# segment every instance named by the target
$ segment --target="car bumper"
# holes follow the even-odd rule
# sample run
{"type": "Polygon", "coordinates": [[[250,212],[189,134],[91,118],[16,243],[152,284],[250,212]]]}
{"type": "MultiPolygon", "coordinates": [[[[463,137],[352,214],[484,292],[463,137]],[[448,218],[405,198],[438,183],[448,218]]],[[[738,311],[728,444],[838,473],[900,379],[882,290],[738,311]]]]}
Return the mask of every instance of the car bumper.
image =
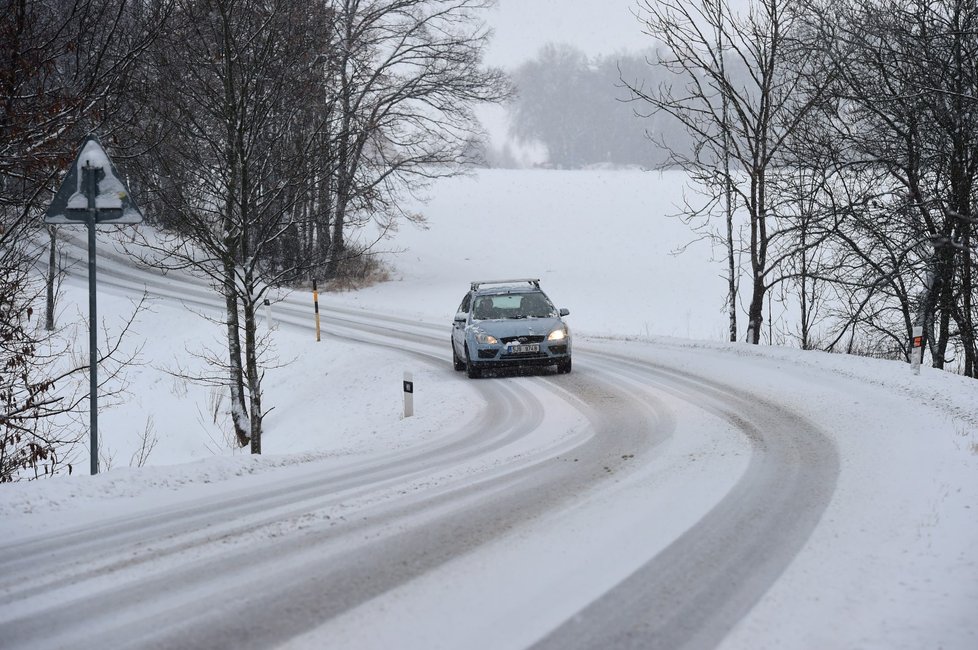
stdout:
{"type": "Polygon", "coordinates": [[[565,341],[558,343],[541,343],[539,352],[519,354],[511,354],[507,352],[507,345],[475,345],[471,361],[474,366],[481,369],[507,367],[534,366],[545,366],[558,364],[571,358],[571,347],[569,341],[565,341]]]}

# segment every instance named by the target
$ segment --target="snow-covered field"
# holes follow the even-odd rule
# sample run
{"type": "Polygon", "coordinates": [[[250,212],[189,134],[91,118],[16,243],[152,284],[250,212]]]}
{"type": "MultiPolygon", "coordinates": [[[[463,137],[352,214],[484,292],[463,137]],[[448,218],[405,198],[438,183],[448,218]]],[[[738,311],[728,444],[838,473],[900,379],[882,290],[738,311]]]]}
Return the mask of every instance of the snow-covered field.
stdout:
{"type": "MultiPolygon", "coordinates": [[[[787,567],[722,640],[725,648],[975,648],[978,639],[978,382],[927,368],[914,377],[906,364],[787,349],[724,343],[723,271],[705,242],[695,242],[681,255],[670,254],[694,238],[672,214],[684,196],[682,176],[637,172],[489,171],[432,187],[425,228],[405,224],[388,246],[394,280],[356,292],[320,296],[325,330],[321,343],[314,341],[311,294],[292,293],[273,306],[269,332],[277,364],[266,375],[264,456],[257,459],[231,449],[226,440],[226,402],[220,394],[164,371],[202,368],[198,350],[219,345],[220,329],[197,314],[211,308],[172,297],[152,299],[126,345],[140,349],[141,365],[129,370],[126,400],[107,409],[100,419],[105,473],[87,477],[87,451],[82,448],[73,477],[0,486],[0,536],[7,544],[92,521],[201,501],[318,472],[333,474],[371,463],[372,458],[434,446],[499,398],[485,391],[527,392],[540,401],[540,425],[504,453],[460,461],[448,472],[391,490],[436,491],[464,476],[492,475],[495,467],[572,448],[588,435],[587,409],[567,409],[569,390],[539,377],[508,377],[472,382],[449,370],[448,323],[470,280],[537,276],[557,306],[569,308],[576,349],[584,359],[569,377],[628,383],[612,373],[617,356],[713,379],[804,419],[828,437],[837,466],[816,525],[787,567]],[[444,365],[423,356],[434,344],[418,343],[409,354],[352,340],[363,313],[393,316],[406,335],[444,330],[444,365]],[[145,431],[159,439],[145,468],[127,466],[145,431]],[[415,417],[401,417],[403,372],[415,375],[415,417]]],[[[665,396],[676,431],[600,495],[557,512],[546,512],[295,637],[290,647],[521,648],[535,642],[595,596],[610,589],[709,511],[745,474],[756,447],[712,430],[710,419],[665,396]],[[588,548],[615,549],[608,557],[589,557],[588,548]],[[570,560],[582,568],[572,576],[565,572],[570,560]],[[533,586],[519,581],[524,573],[536,576],[533,586]]],[[[110,329],[130,311],[142,278],[135,270],[130,288],[108,279],[127,266],[106,256],[99,264],[108,271],[98,306],[110,329]]],[[[61,320],[84,316],[86,280],[82,269],[66,282],[61,320]]],[[[396,496],[351,497],[340,509],[355,512],[396,496]]],[[[18,603],[2,601],[0,629],[16,614],[18,603]]]]}

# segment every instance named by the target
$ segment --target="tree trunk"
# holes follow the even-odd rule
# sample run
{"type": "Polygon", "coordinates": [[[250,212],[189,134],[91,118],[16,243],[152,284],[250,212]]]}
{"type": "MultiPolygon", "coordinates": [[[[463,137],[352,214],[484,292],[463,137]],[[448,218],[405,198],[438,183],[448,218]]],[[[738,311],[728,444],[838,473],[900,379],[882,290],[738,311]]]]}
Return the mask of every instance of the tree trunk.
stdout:
{"type": "Polygon", "coordinates": [[[345,193],[342,189],[337,195],[336,200],[336,205],[333,215],[332,223],[330,224],[331,230],[326,271],[327,277],[332,278],[338,274],[339,269],[339,265],[346,253],[344,236],[345,214],[347,203],[345,193]]]}
{"type": "Polygon", "coordinates": [[[228,349],[229,356],[228,360],[229,384],[231,395],[231,417],[237,442],[240,447],[248,446],[250,440],[249,434],[250,428],[248,411],[245,400],[244,389],[244,374],[242,368],[242,354],[240,338],[240,327],[237,296],[235,284],[234,265],[226,261],[225,266],[224,294],[226,301],[228,349]]]}
{"type": "Polygon", "coordinates": [[[747,339],[750,344],[760,344],[761,329],[763,324],[763,309],[766,290],[762,276],[759,272],[755,272],[755,276],[750,306],[748,312],[748,328],[747,339]]]}
{"type": "Polygon", "coordinates": [[[243,291],[243,308],[245,340],[245,377],[248,389],[250,409],[250,422],[251,454],[261,454],[262,421],[263,417],[261,395],[261,373],[259,369],[259,363],[257,346],[256,295],[254,276],[252,269],[248,268],[245,272],[243,291]]]}
{"type": "Polygon", "coordinates": [[[729,342],[737,342],[737,285],[734,242],[733,213],[733,193],[731,175],[731,154],[730,150],[731,128],[729,121],[729,105],[730,101],[727,76],[725,66],[724,41],[724,20],[721,2],[716,3],[716,32],[722,103],[721,121],[722,141],[722,153],[724,165],[724,196],[726,235],[726,249],[728,269],[728,292],[727,301],[729,322],[728,327],[729,342]]]}
{"type": "Polygon", "coordinates": [[[811,349],[809,325],[810,314],[809,310],[808,277],[808,262],[807,253],[805,249],[806,243],[805,238],[807,229],[803,226],[801,243],[802,247],[801,267],[800,271],[801,275],[800,307],[801,327],[801,349],[806,350],[811,349]]]}
{"type": "Polygon", "coordinates": [[[737,283],[733,235],[733,215],[731,201],[730,181],[728,176],[727,185],[727,212],[726,216],[727,238],[728,286],[729,341],[737,342],[737,283]]]}
{"type": "Polygon", "coordinates": [[[954,274],[954,248],[944,243],[935,252],[939,260],[939,288],[936,300],[939,304],[939,311],[940,321],[933,358],[933,367],[943,369],[947,361],[947,352],[950,341],[950,329],[951,317],[954,306],[953,286],[954,274]]]}
{"type": "Polygon", "coordinates": [[[975,286],[973,275],[971,237],[972,224],[966,221],[963,227],[962,244],[964,257],[961,268],[962,286],[962,300],[961,319],[959,325],[965,357],[964,374],[968,377],[976,378],[976,354],[978,354],[978,345],[976,345],[973,301],[975,286]]]}
{"type": "Polygon", "coordinates": [[[250,438],[252,454],[261,454],[263,413],[262,408],[261,373],[259,367],[256,333],[257,329],[256,314],[256,301],[249,298],[255,295],[254,279],[250,269],[245,276],[245,291],[248,298],[244,300],[243,308],[245,323],[245,370],[250,402],[250,438]]]}
{"type": "Polygon", "coordinates": [[[813,328],[817,318],[819,289],[818,268],[818,251],[823,250],[822,246],[812,246],[811,235],[817,239],[818,217],[816,216],[815,197],[817,190],[816,172],[812,171],[810,176],[806,177],[805,169],[799,169],[799,190],[798,194],[800,263],[799,271],[801,279],[799,300],[800,304],[801,328],[800,332],[802,349],[807,350],[814,349],[813,328]]]}
{"type": "Polygon", "coordinates": [[[748,342],[752,344],[760,344],[761,330],[763,322],[763,310],[766,291],[764,274],[765,270],[768,239],[766,224],[766,212],[765,177],[762,170],[752,179],[750,215],[751,221],[751,264],[753,284],[750,305],[748,311],[748,342]]]}

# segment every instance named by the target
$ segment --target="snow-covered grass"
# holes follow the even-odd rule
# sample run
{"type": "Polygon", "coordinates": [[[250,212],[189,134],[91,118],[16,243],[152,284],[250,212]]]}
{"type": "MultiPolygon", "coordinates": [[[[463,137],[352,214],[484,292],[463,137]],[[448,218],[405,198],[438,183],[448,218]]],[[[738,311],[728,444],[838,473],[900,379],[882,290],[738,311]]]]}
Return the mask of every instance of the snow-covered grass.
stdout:
{"type": "MultiPolygon", "coordinates": [[[[722,269],[707,242],[693,242],[682,255],[671,254],[695,238],[672,214],[686,191],[680,175],[636,172],[487,171],[475,177],[442,181],[432,188],[425,228],[403,225],[384,256],[396,279],[355,292],[321,296],[322,311],[361,308],[445,326],[444,362],[449,364],[448,324],[470,280],[538,276],[556,305],[571,309],[569,321],[582,351],[611,351],[709,376],[784,405],[827,431],[839,450],[840,476],[827,511],[797,560],[725,642],[728,648],[978,648],[978,382],[926,367],[915,377],[906,364],[793,349],[725,343],[722,269]]],[[[257,458],[233,449],[227,439],[226,396],[181,377],[206,370],[199,351],[219,348],[220,328],[177,299],[151,299],[125,345],[140,350],[141,365],[128,369],[128,398],[101,414],[102,452],[111,467],[98,477],[87,477],[87,450],[80,448],[74,476],[0,486],[0,533],[11,539],[81,522],[107,511],[119,514],[233,491],[239,486],[301,472],[342,466],[435,441],[482,404],[473,383],[416,358],[326,335],[316,344],[312,331],[311,296],[294,293],[281,305],[308,307],[308,323],[301,328],[277,319],[269,333],[276,365],[266,375],[264,456],[257,458]],[[415,417],[401,417],[403,372],[415,373],[415,417]],[[145,468],[128,467],[146,432],[158,439],[145,468]]],[[[525,552],[516,565],[546,564],[544,537],[509,535],[468,559],[461,559],[337,621],[337,633],[370,619],[379,638],[395,638],[412,616],[439,611],[441,581],[486,581],[495,567],[525,552]],[[380,620],[370,617],[396,601],[406,614],[380,620]]],[[[139,291],[107,288],[99,295],[99,310],[110,329],[123,321],[139,291]]],[[[85,276],[68,280],[62,319],[85,311],[85,276]]],[[[623,492],[621,501],[605,500],[601,508],[636,508],[636,501],[623,492]]],[[[675,489],[668,496],[693,503],[703,492],[675,489]]],[[[499,643],[519,646],[524,637],[497,633],[499,643]]],[[[717,481],[732,480],[736,462],[717,481]]],[[[314,632],[305,647],[317,647],[314,632]]]]}
{"type": "Polygon", "coordinates": [[[532,277],[541,279],[545,289],[558,306],[570,308],[574,330],[591,334],[658,335],[721,340],[727,327],[722,261],[714,261],[714,250],[674,216],[690,191],[681,172],[606,171],[498,170],[439,183],[431,193],[431,202],[421,210],[427,218],[426,229],[404,225],[387,248],[398,252],[387,257],[395,266],[395,282],[328,298],[329,302],[380,307],[448,323],[471,280],[532,277]]]}

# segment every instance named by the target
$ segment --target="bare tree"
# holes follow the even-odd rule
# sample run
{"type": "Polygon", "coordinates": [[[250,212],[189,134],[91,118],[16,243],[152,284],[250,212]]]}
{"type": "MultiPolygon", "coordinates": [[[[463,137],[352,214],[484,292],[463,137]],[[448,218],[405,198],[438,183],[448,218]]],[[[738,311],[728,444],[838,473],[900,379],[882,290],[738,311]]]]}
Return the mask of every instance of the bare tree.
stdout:
{"type": "Polygon", "coordinates": [[[941,368],[958,353],[964,357],[960,367],[968,377],[976,374],[975,310],[976,292],[973,274],[978,139],[974,126],[978,111],[978,69],[978,13],[972,1],[894,0],[883,2],[827,2],[822,11],[837,20],[838,37],[832,39],[832,52],[842,73],[835,89],[831,124],[832,156],[840,168],[837,185],[862,189],[850,193],[854,201],[842,201],[841,233],[836,240],[844,257],[863,258],[859,283],[837,273],[834,282],[860,294],[846,318],[851,323],[861,322],[905,350],[914,325],[923,325],[935,368],[941,368]],[[877,251],[869,260],[866,251],[877,251]]]}
{"type": "Polygon", "coordinates": [[[263,411],[261,384],[265,368],[255,314],[271,286],[325,270],[332,275],[349,255],[348,232],[373,220],[387,230],[399,216],[411,218],[403,209],[403,196],[432,178],[458,172],[465,146],[477,127],[471,104],[502,94],[501,74],[481,68],[480,57],[488,35],[476,12],[489,4],[482,0],[322,0],[300,5],[289,0],[178,0],[170,23],[139,83],[141,141],[153,143],[141,160],[141,181],[150,194],[149,211],[160,216],[156,222],[172,235],[157,250],[157,263],[187,268],[211,280],[225,301],[226,360],[222,364],[231,398],[230,413],[238,443],[260,454],[263,411]]]}
{"type": "MultiPolygon", "coordinates": [[[[4,371],[0,374],[0,482],[54,475],[64,470],[71,471],[74,449],[86,435],[82,410],[89,397],[87,376],[89,368],[87,360],[75,359],[71,353],[75,341],[69,330],[50,332],[44,328],[39,307],[43,302],[43,285],[29,260],[24,260],[21,250],[0,247],[0,273],[5,280],[0,285],[0,362],[4,371]]],[[[111,335],[106,331],[97,362],[105,371],[100,373],[98,389],[101,395],[112,398],[124,390],[124,370],[132,365],[138,352],[122,354],[121,345],[132,323],[142,308],[141,302],[118,333],[111,335]]]]}
{"type": "MultiPolygon", "coordinates": [[[[0,481],[17,479],[25,472],[48,476],[70,466],[70,450],[85,431],[72,420],[79,403],[88,393],[78,389],[88,367],[71,365],[64,353],[70,346],[65,334],[53,327],[55,263],[50,264],[47,290],[39,288],[42,250],[40,239],[42,213],[54,191],[57,180],[74,157],[82,133],[104,128],[119,102],[115,101],[152,38],[165,2],[155,3],[155,9],[125,0],[76,0],[69,2],[28,2],[24,0],[0,0],[0,369],[0,481]]],[[[118,340],[106,343],[100,362],[106,362],[117,352],[118,340]]],[[[54,230],[47,250],[50,260],[55,254],[54,230]]],[[[104,377],[109,382],[119,370],[118,366],[104,377]]]]}
{"type": "MultiPolygon", "coordinates": [[[[73,0],[69,2],[27,2],[23,0],[0,0],[0,210],[4,214],[0,245],[13,246],[14,241],[40,230],[39,211],[52,195],[57,178],[72,160],[84,133],[108,130],[132,73],[139,64],[141,54],[152,41],[168,7],[168,0],[161,0],[150,5],[122,0],[73,0]]],[[[48,321],[53,329],[54,267],[48,277],[48,321]]],[[[55,229],[50,227],[50,255],[55,253],[55,229]]]]}
{"type": "Polygon", "coordinates": [[[153,118],[145,121],[144,141],[159,142],[144,156],[142,178],[152,197],[150,203],[172,233],[155,246],[158,264],[187,268],[212,281],[225,302],[224,321],[227,344],[225,368],[231,395],[231,417],[238,442],[261,454],[263,369],[256,315],[270,286],[291,269],[271,269],[265,262],[268,251],[293,227],[295,198],[307,190],[306,157],[318,125],[302,123],[305,94],[314,87],[314,14],[288,0],[265,2],[246,0],[179,0],[165,35],[153,51],[153,66],[146,70],[143,110],[153,118]]]}
{"type": "MultiPolygon", "coordinates": [[[[793,249],[792,232],[778,224],[778,209],[783,200],[778,188],[791,182],[792,172],[785,173],[788,140],[809,112],[820,103],[831,76],[823,57],[813,55],[813,43],[805,38],[804,3],[769,0],[751,4],[745,15],[735,13],[724,0],[667,0],[659,2],[640,0],[639,4],[647,33],[662,43],[656,63],[673,74],[678,82],[647,89],[641,82],[630,83],[635,98],[678,119],[693,136],[697,143],[692,155],[673,155],[673,162],[683,167],[706,192],[707,205],[691,208],[690,218],[711,214],[718,203],[732,206],[731,189],[747,217],[748,241],[742,246],[749,258],[750,285],[747,338],[752,344],[760,341],[766,295],[771,286],[783,280],[782,265],[793,249]]],[[[726,232],[718,235],[726,242],[729,267],[740,246],[729,245],[734,232],[728,210],[726,232]]],[[[727,282],[731,305],[736,286],[732,270],[727,282]]]]}
{"type": "Polygon", "coordinates": [[[510,92],[501,71],[484,68],[480,62],[490,34],[479,13],[494,4],[494,0],[336,0],[330,3],[334,18],[328,25],[327,40],[335,48],[326,59],[325,96],[327,107],[319,165],[326,173],[320,184],[326,189],[324,217],[329,221],[327,276],[335,275],[339,263],[347,256],[347,231],[372,220],[387,229],[397,218],[413,218],[402,209],[404,194],[415,192],[433,178],[459,173],[466,160],[466,146],[480,128],[472,110],[475,103],[501,101],[510,92]]]}

